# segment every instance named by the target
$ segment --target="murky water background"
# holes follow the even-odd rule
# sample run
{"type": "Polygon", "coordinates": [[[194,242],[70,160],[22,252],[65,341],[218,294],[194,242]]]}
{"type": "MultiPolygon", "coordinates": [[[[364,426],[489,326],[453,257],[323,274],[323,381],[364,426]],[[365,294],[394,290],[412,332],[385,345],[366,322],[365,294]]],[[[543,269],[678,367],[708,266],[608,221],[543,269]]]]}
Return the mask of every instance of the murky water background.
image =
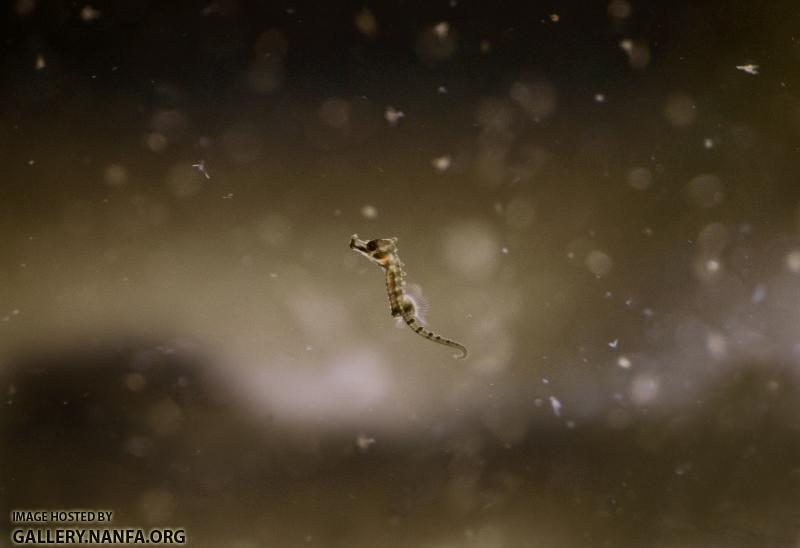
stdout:
{"type": "Polygon", "coordinates": [[[798,15],[792,3],[557,3],[472,2],[341,4],[227,2],[52,4],[20,0],[12,2],[3,45],[0,121],[0,386],[3,396],[0,500],[9,508],[113,508],[121,525],[185,525],[195,546],[451,547],[588,546],[796,546],[800,539],[800,402],[800,239],[798,235],[798,15]],[[353,232],[365,238],[396,237],[410,279],[429,300],[428,325],[471,349],[468,362],[453,361],[450,350],[398,329],[388,310],[382,272],[346,247],[353,232]]]}

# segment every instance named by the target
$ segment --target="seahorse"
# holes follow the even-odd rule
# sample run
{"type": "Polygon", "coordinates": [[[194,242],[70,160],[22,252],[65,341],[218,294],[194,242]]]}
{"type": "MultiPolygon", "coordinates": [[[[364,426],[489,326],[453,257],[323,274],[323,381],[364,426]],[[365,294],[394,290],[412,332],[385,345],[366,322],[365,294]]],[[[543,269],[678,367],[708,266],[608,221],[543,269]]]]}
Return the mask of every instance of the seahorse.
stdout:
{"type": "Polygon", "coordinates": [[[419,335],[437,343],[458,349],[462,354],[453,356],[459,359],[465,359],[468,353],[465,346],[453,340],[441,336],[429,330],[420,323],[414,302],[406,293],[405,288],[406,284],[404,266],[397,252],[397,238],[387,238],[364,241],[360,239],[355,233],[350,240],[350,248],[365,256],[372,262],[381,267],[385,272],[391,315],[395,317],[401,317],[411,330],[419,335]]]}

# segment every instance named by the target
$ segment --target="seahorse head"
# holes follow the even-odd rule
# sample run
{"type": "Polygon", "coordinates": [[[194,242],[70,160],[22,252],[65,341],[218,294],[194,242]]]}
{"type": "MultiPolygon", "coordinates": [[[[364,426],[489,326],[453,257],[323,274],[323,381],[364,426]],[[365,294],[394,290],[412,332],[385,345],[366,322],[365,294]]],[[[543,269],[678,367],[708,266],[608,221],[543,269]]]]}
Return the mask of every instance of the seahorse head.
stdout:
{"type": "Polygon", "coordinates": [[[358,235],[354,234],[351,238],[350,244],[350,248],[358,252],[366,257],[373,262],[385,268],[394,256],[396,250],[397,238],[390,238],[367,240],[363,240],[359,239],[358,235]]]}

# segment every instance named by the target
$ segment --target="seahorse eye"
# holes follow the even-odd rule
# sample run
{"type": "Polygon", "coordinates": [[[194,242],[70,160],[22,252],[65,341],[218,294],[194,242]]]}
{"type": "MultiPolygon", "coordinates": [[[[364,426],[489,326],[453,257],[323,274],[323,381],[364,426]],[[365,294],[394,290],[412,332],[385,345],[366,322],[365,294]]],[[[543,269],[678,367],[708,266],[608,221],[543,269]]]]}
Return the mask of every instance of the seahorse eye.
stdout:
{"type": "Polygon", "coordinates": [[[366,246],[367,250],[372,252],[376,250],[378,246],[378,244],[376,240],[372,240],[368,242],[366,246]]]}

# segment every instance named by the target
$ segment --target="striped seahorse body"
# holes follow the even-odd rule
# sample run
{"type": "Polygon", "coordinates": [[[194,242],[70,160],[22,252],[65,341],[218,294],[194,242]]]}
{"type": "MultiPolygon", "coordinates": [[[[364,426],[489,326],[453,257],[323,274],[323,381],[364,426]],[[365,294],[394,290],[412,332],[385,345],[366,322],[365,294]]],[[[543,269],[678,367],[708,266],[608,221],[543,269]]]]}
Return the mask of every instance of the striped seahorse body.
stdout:
{"type": "Polygon", "coordinates": [[[434,333],[423,326],[417,316],[414,302],[406,293],[405,271],[397,253],[397,238],[371,240],[367,241],[360,240],[357,235],[352,235],[350,244],[350,248],[357,251],[378,265],[385,271],[387,291],[389,299],[390,309],[392,317],[401,317],[411,330],[419,335],[437,343],[457,349],[462,353],[455,356],[461,359],[466,358],[467,350],[462,344],[434,333]]]}

